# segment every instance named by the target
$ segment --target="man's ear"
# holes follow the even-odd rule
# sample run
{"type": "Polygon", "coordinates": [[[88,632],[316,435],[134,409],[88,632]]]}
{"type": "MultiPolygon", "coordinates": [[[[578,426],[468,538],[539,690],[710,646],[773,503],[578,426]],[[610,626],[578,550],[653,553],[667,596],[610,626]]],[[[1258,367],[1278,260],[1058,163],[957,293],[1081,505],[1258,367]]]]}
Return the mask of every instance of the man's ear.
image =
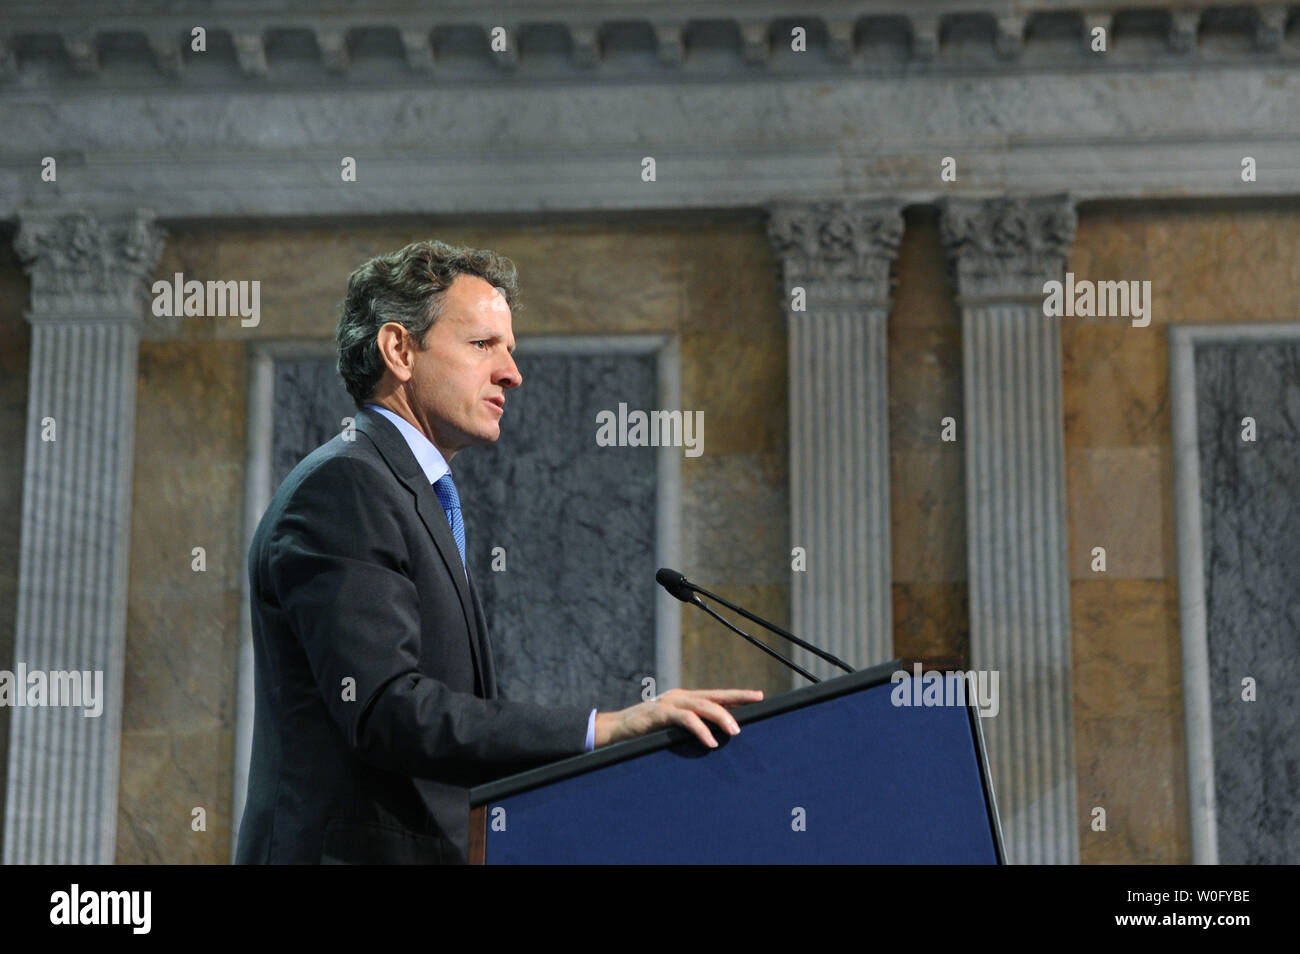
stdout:
{"type": "Polygon", "coordinates": [[[376,342],[386,366],[399,383],[405,383],[412,377],[413,353],[416,350],[413,337],[397,322],[387,322],[378,330],[376,342]]]}

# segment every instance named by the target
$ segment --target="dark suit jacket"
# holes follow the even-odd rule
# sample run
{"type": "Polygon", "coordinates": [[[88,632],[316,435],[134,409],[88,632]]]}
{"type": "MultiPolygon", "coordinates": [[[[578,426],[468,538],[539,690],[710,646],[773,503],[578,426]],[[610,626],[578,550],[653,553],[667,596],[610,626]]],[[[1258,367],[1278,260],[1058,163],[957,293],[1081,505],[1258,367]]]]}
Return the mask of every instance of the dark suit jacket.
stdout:
{"type": "Polygon", "coordinates": [[[282,482],[259,525],[248,553],[255,669],[255,714],[248,794],[236,852],[236,863],[436,863],[468,860],[468,787],[534,764],[583,752],[589,711],[500,700],[482,607],[466,577],[444,512],[426,476],[397,428],[379,413],[358,410],[353,441],[337,436],[304,459],[282,482]]]}

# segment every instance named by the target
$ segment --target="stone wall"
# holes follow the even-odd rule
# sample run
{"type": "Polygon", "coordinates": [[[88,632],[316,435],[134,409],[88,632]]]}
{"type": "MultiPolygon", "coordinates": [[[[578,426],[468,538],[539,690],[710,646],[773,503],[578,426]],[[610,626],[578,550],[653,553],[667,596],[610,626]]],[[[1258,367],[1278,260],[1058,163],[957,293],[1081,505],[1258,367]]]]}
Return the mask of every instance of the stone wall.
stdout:
{"type": "MultiPolygon", "coordinates": [[[[140,351],[117,861],[122,863],[227,861],[241,583],[249,341],[330,340],[347,274],[368,257],[424,237],[495,248],[517,261],[524,289],[515,334],[680,334],[683,407],[706,412],[705,454],[682,460],[682,571],[782,624],[790,623],[786,331],[773,257],[761,220],[703,219],[645,226],[572,223],[471,229],[437,222],[380,226],[172,227],[156,276],[262,280],[262,321],[251,329],[232,319],[147,320],[140,351]],[[191,811],[207,808],[207,832],[191,832],[191,811]],[[206,548],[206,572],[191,569],[195,546],[206,548]]],[[[1061,318],[1076,765],[1081,860],[1086,863],[1184,863],[1190,859],[1172,487],[1167,328],[1174,323],[1294,320],[1300,313],[1300,211],[1294,207],[1202,206],[1195,208],[1084,205],[1067,267],[1080,278],[1152,280],[1153,321],[1146,329],[1122,320],[1061,318]],[[1109,830],[1092,832],[1089,812],[1104,806],[1109,830]],[[1106,547],[1107,572],[1091,569],[1093,546],[1106,547]]],[[[961,447],[938,441],[939,418],[961,415],[961,326],[933,208],[908,209],[889,330],[889,359],[894,646],[896,654],[967,654],[965,490],[961,447]]],[[[0,430],[11,453],[0,456],[0,482],[11,505],[0,519],[0,652],[12,658],[27,367],[26,280],[12,255],[0,265],[0,430]]],[[[698,612],[683,615],[683,684],[753,685],[778,693],[792,684],[781,669],[698,612]]],[[[7,745],[7,713],[0,709],[0,754],[7,745]]]]}
{"type": "Polygon", "coordinates": [[[1167,330],[1171,324],[1295,320],[1300,314],[1300,210],[1292,203],[1270,207],[1213,206],[1187,210],[1084,207],[1068,267],[1080,278],[1150,280],[1153,305],[1151,326],[1139,328],[1126,321],[1065,318],[1062,327],[1074,682],[1074,722],[1078,783],[1081,861],[1097,863],[1186,863],[1190,861],[1173,493],[1167,330]],[[1092,832],[1087,814],[1095,805],[1107,808],[1108,831],[1092,832]],[[1106,546],[1107,573],[1091,571],[1090,549],[1106,546]]]}

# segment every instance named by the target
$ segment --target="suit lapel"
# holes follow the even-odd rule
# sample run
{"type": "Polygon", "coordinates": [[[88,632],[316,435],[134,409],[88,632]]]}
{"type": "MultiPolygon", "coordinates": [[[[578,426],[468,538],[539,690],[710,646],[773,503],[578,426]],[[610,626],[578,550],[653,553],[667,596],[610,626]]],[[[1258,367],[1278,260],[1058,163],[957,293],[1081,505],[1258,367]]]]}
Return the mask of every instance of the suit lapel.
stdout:
{"type": "Polygon", "coordinates": [[[482,663],[484,698],[492,699],[497,697],[497,689],[495,668],[485,616],[479,596],[471,578],[470,583],[470,590],[476,617],[480,646],[480,656],[482,663]]]}
{"type": "Polygon", "coordinates": [[[370,438],[397,478],[415,495],[417,513],[434,542],[454,582],[466,622],[476,681],[480,692],[486,695],[486,686],[479,646],[479,626],[464,567],[446,515],[436,494],[406,441],[394,425],[381,415],[367,408],[361,408],[356,415],[356,429],[370,438]]]}

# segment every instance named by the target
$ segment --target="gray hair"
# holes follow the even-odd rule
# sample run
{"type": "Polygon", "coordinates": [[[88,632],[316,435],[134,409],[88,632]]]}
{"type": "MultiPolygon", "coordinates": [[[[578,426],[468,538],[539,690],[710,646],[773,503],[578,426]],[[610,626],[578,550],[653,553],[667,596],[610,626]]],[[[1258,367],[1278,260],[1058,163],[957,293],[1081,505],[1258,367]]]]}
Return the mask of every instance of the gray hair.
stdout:
{"type": "Polygon", "coordinates": [[[387,368],[377,345],[377,332],[387,322],[397,322],[413,336],[418,347],[423,348],[426,335],[442,311],[444,295],[457,276],[464,274],[482,278],[500,290],[513,312],[518,291],[516,267],[511,260],[490,250],[453,246],[436,240],[413,243],[396,252],[375,257],[350,274],[336,334],[338,374],[359,409],[370,398],[387,368]]]}

